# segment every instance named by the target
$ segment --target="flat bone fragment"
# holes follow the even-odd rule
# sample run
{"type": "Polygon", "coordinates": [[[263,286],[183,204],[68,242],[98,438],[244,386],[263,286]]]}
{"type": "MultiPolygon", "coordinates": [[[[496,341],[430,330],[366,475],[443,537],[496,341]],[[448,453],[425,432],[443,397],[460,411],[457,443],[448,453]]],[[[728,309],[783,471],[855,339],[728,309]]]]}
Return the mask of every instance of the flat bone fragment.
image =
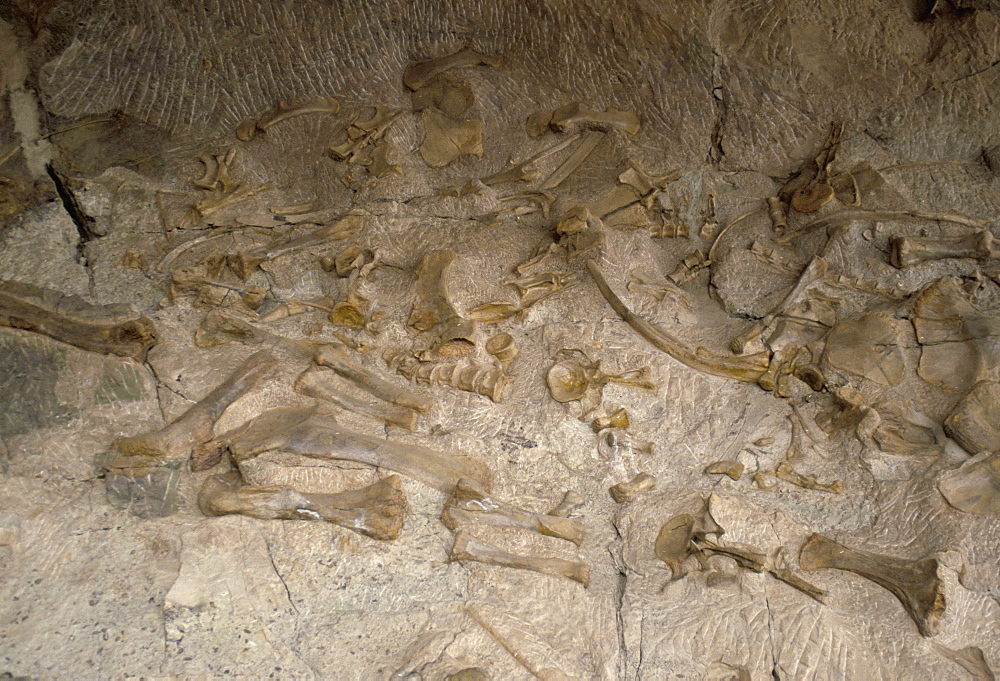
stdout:
{"type": "Polygon", "coordinates": [[[549,131],[553,113],[551,110],[540,110],[531,113],[526,119],[525,124],[525,130],[529,137],[540,137],[549,131]]]}
{"type": "Polygon", "coordinates": [[[415,431],[420,413],[411,408],[385,403],[381,401],[361,400],[347,394],[342,390],[337,390],[335,379],[337,374],[326,369],[312,368],[302,373],[293,385],[295,390],[305,395],[330,402],[341,408],[379,420],[387,424],[399,426],[409,431],[415,431]]]}
{"type": "Polygon", "coordinates": [[[334,418],[316,413],[315,407],[287,407],[268,410],[244,426],[219,438],[219,443],[227,449],[238,464],[265,452],[275,450],[322,460],[345,460],[383,468],[408,476],[449,495],[459,481],[464,478],[472,481],[477,487],[489,491],[492,487],[492,472],[480,459],[442,452],[424,446],[368,436],[342,428],[334,418]]]}
{"type": "Polygon", "coordinates": [[[236,133],[238,138],[244,141],[248,141],[254,138],[257,134],[278,123],[293,117],[311,113],[320,113],[337,114],[340,110],[340,105],[338,99],[331,97],[318,97],[310,100],[298,102],[279,101],[276,105],[256,118],[252,117],[245,120],[238,126],[236,133]]]}
{"type": "Polygon", "coordinates": [[[937,487],[950,505],[964,512],[979,515],[992,515],[1000,513],[1000,452],[983,453],[962,464],[959,468],[943,473],[938,480],[937,487]]]}
{"type": "Polygon", "coordinates": [[[274,345],[302,356],[311,358],[319,344],[315,342],[292,339],[262,330],[241,319],[226,314],[218,310],[211,310],[203,319],[194,335],[194,344],[201,348],[211,348],[235,342],[246,345],[274,345]]]}
{"type": "Polygon", "coordinates": [[[827,600],[828,592],[812,584],[799,576],[787,568],[769,569],[770,574],[777,579],[794,588],[820,603],[826,604],[827,600]]]}
{"type": "Polygon", "coordinates": [[[113,442],[107,465],[109,469],[124,469],[142,466],[175,466],[187,459],[195,448],[212,440],[215,423],[233,402],[258,387],[278,366],[277,358],[268,351],[260,351],[251,356],[224,381],[174,421],[163,428],[152,432],[118,439],[113,442]]]}
{"type": "Polygon", "coordinates": [[[108,312],[107,308],[91,305],[79,299],[18,282],[0,282],[0,326],[18,329],[40,334],[87,351],[132,358],[140,362],[144,361],[148,350],[156,343],[156,333],[152,322],[145,317],[118,322],[108,312]]]}
{"type": "Polygon", "coordinates": [[[574,125],[579,125],[587,127],[595,127],[599,129],[610,128],[618,129],[631,135],[637,134],[642,124],[637,116],[630,112],[609,109],[603,112],[595,110],[580,102],[574,102],[555,110],[552,114],[549,125],[555,131],[560,132],[574,125]]]}
{"type": "Polygon", "coordinates": [[[465,154],[481,157],[483,153],[482,138],[482,123],[478,118],[454,119],[433,108],[427,108],[422,113],[425,135],[419,149],[419,153],[427,165],[433,168],[444,167],[465,154]]]}
{"type": "Polygon", "coordinates": [[[563,498],[558,505],[548,512],[549,516],[568,517],[576,510],[583,506],[585,502],[584,498],[580,494],[573,490],[569,490],[564,494],[563,498]]]}
{"type": "Polygon", "coordinates": [[[962,667],[974,681],[995,681],[995,676],[987,661],[981,648],[974,646],[968,646],[960,650],[951,649],[935,641],[930,642],[936,651],[948,659],[962,667]]]}
{"type": "Polygon", "coordinates": [[[938,633],[939,622],[946,606],[944,584],[937,574],[938,561],[931,557],[913,561],[851,549],[818,534],[812,534],[800,551],[799,564],[802,569],[808,571],[829,568],[850,571],[872,581],[891,592],[902,604],[915,623],[922,636],[929,637],[938,633]]]}
{"type": "Polygon", "coordinates": [[[305,520],[329,522],[378,540],[393,540],[399,537],[407,509],[407,501],[398,475],[391,475],[364,488],[336,493],[301,493],[289,488],[275,485],[261,486],[247,486],[242,484],[238,474],[212,475],[206,479],[198,496],[198,507],[205,516],[239,514],[260,519],[305,520]]]}
{"type": "Polygon", "coordinates": [[[650,490],[654,488],[656,483],[655,477],[647,473],[640,473],[629,481],[616,484],[609,488],[609,492],[616,503],[625,503],[642,493],[650,490]]]}
{"type": "Polygon", "coordinates": [[[947,435],[956,441],[971,454],[1000,449],[1000,381],[981,381],[973,386],[971,390],[958,404],[953,411],[944,421],[944,429],[947,435]]]}
{"type": "Polygon", "coordinates": [[[605,137],[603,133],[595,131],[589,131],[583,135],[579,144],[573,152],[546,180],[540,188],[544,190],[550,190],[559,186],[586,161],[589,156],[605,137]]]}
{"type": "Polygon", "coordinates": [[[834,494],[840,494],[843,490],[843,482],[838,480],[828,483],[822,483],[817,480],[815,476],[802,474],[796,471],[786,462],[781,462],[775,470],[774,475],[778,478],[802,488],[812,490],[826,492],[834,494]]]}
{"type": "Polygon", "coordinates": [[[815,213],[834,198],[835,194],[834,188],[825,183],[818,183],[798,189],[792,195],[790,199],[790,205],[797,212],[805,214],[815,213]]]}
{"type": "Polygon", "coordinates": [[[474,321],[462,317],[454,307],[449,286],[449,269],[457,257],[454,251],[442,249],[430,252],[423,257],[418,267],[415,288],[417,297],[406,323],[408,329],[414,332],[426,332],[434,336],[434,351],[440,355],[451,356],[467,354],[475,348],[477,332],[474,321]]]}
{"type": "Polygon", "coordinates": [[[715,356],[701,348],[694,352],[684,344],[656,326],[632,313],[620,298],[611,290],[597,264],[594,260],[587,260],[587,268],[599,290],[617,314],[642,337],[654,346],[690,368],[713,375],[748,382],[756,382],[767,370],[769,359],[766,353],[736,357],[725,357],[715,356]]]}
{"type": "Polygon", "coordinates": [[[397,386],[358,364],[353,360],[345,347],[338,345],[328,344],[317,349],[314,358],[316,364],[327,367],[364,389],[374,396],[402,407],[425,413],[433,406],[433,400],[425,395],[406,387],[397,386]]]}
{"type": "Polygon", "coordinates": [[[994,237],[989,230],[980,230],[958,237],[927,238],[923,237],[896,237],[891,241],[890,262],[897,268],[909,267],[923,262],[954,258],[968,258],[980,260],[1000,259],[1000,250],[994,244],[994,237]]]}
{"type": "Polygon", "coordinates": [[[494,67],[499,65],[499,60],[481,54],[469,48],[465,48],[453,54],[423,62],[411,63],[405,70],[403,76],[403,84],[412,91],[416,91],[438,75],[452,69],[480,66],[480,65],[494,67]]]}
{"type": "Polygon", "coordinates": [[[744,469],[743,464],[735,461],[722,460],[711,463],[705,468],[703,472],[710,475],[726,475],[735,480],[739,480],[743,473],[744,469]]]}
{"type": "Polygon", "coordinates": [[[566,578],[580,583],[587,587],[590,580],[590,568],[585,563],[554,557],[525,556],[505,551],[478,539],[461,529],[455,534],[455,542],[449,558],[454,562],[473,561],[503,567],[530,570],[552,576],[566,578]]]}
{"type": "Polygon", "coordinates": [[[437,108],[449,116],[457,118],[461,116],[473,106],[476,100],[472,89],[468,82],[457,78],[450,74],[446,73],[434,78],[411,95],[412,111],[421,111],[429,107],[437,108]]]}
{"type": "Polygon", "coordinates": [[[844,320],[836,324],[827,337],[824,358],[832,367],[888,387],[899,383],[904,374],[905,364],[900,340],[903,332],[901,321],[880,313],[874,313],[855,319],[844,320]]]}
{"type": "Polygon", "coordinates": [[[565,517],[529,512],[506,504],[478,489],[468,481],[461,480],[455,487],[442,512],[441,519],[445,526],[454,532],[466,525],[477,524],[521,529],[569,541],[578,546],[582,544],[585,532],[583,522],[565,517]]]}

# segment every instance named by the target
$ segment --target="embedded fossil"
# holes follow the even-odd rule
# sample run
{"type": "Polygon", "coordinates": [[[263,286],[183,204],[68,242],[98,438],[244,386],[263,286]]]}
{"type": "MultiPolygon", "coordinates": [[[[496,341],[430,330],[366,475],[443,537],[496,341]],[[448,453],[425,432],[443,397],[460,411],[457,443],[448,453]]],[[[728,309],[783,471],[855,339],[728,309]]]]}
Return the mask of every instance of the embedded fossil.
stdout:
{"type": "Polygon", "coordinates": [[[480,66],[480,65],[494,67],[500,65],[498,60],[481,54],[469,48],[465,48],[457,52],[443,57],[421,62],[410,63],[405,70],[403,76],[403,84],[413,92],[427,84],[431,79],[446,71],[453,69],[480,66]]]}
{"type": "Polygon", "coordinates": [[[416,293],[417,298],[407,320],[407,328],[414,332],[429,333],[433,338],[432,346],[435,353],[445,356],[466,355],[474,349],[477,335],[474,321],[461,317],[452,303],[448,282],[449,269],[457,256],[453,251],[445,249],[430,252],[423,257],[417,270],[416,293]]]}
{"type": "Polygon", "coordinates": [[[517,305],[501,301],[492,302],[477,306],[467,311],[471,320],[487,323],[497,322],[525,312],[534,304],[557,293],[573,286],[577,283],[575,276],[552,272],[544,272],[508,282],[518,289],[520,300],[517,305]]]}
{"type": "Polygon", "coordinates": [[[770,197],[766,200],[768,209],[769,216],[771,220],[774,231],[779,235],[784,234],[788,227],[787,220],[781,200],[776,197],[770,197]]]}
{"type": "Polygon", "coordinates": [[[455,535],[455,541],[449,559],[454,562],[473,561],[503,567],[530,570],[552,576],[566,578],[580,583],[587,587],[590,581],[590,568],[585,563],[554,557],[525,556],[505,551],[480,540],[461,529],[455,535]]]}
{"type": "Polygon", "coordinates": [[[522,529],[544,535],[566,540],[578,546],[583,542],[585,530],[582,522],[565,517],[529,512],[500,502],[488,494],[477,489],[470,481],[460,480],[445,505],[441,517],[442,521],[453,533],[468,524],[479,524],[522,529]]]}
{"type": "Polygon", "coordinates": [[[492,676],[485,670],[479,667],[469,667],[447,676],[445,681],[492,681],[492,676]]]}
{"type": "Polygon", "coordinates": [[[767,570],[772,576],[805,594],[820,603],[826,604],[828,593],[824,590],[817,587],[788,569],[783,567],[767,570]]]}
{"type": "Polygon", "coordinates": [[[902,322],[883,314],[869,314],[857,319],[845,320],[838,323],[829,333],[824,354],[825,361],[835,368],[872,381],[882,386],[894,386],[902,379],[905,366],[900,339],[903,331],[902,322]]]}
{"type": "Polygon", "coordinates": [[[556,356],[557,361],[547,372],[546,383],[553,399],[559,402],[583,401],[587,413],[599,404],[604,385],[610,382],[620,383],[650,390],[655,390],[656,386],[647,380],[649,369],[645,367],[615,375],[605,374],[600,367],[600,361],[594,362],[582,351],[576,349],[564,350],[558,352],[556,356]]]}
{"type": "Polygon", "coordinates": [[[937,575],[938,561],[931,557],[912,561],[851,549],[818,534],[812,534],[801,550],[799,560],[800,568],[809,571],[828,568],[850,571],[872,581],[891,592],[901,602],[923,636],[930,637],[938,632],[939,622],[946,606],[944,584],[937,575]]]}
{"type": "Polygon", "coordinates": [[[897,268],[909,267],[923,262],[951,258],[967,258],[984,260],[1000,258],[1000,249],[994,246],[994,236],[989,230],[979,230],[960,237],[929,238],[913,237],[896,237],[891,241],[890,262],[897,268]]]}
{"type": "Polygon", "coordinates": [[[974,646],[968,646],[960,650],[954,650],[932,640],[931,645],[943,656],[962,667],[969,674],[973,681],[995,681],[995,676],[988,664],[981,648],[974,646]]]}
{"type": "Polygon", "coordinates": [[[492,337],[486,342],[485,347],[487,353],[497,359],[506,370],[518,355],[518,349],[513,337],[508,333],[502,332],[492,337]]]}
{"type": "Polygon", "coordinates": [[[157,339],[154,325],[146,316],[119,322],[121,310],[91,305],[81,299],[18,282],[0,282],[0,326],[23,330],[47,336],[53,339],[88,351],[131,358],[141,362],[157,339]]]}
{"type": "Polygon", "coordinates": [[[743,464],[735,461],[729,461],[724,460],[714,462],[705,467],[703,473],[711,475],[726,475],[734,480],[739,480],[743,473],[744,469],[743,464]]]}
{"type": "Polygon", "coordinates": [[[408,388],[397,386],[358,364],[351,358],[345,347],[332,344],[326,344],[316,350],[314,360],[318,365],[327,367],[364,389],[374,396],[402,407],[408,408],[420,413],[428,411],[433,405],[432,399],[408,388]]]}
{"type": "Polygon", "coordinates": [[[347,293],[346,299],[333,305],[329,311],[328,318],[332,325],[360,329],[368,327],[369,315],[369,300],[352,288],[347,293]]]}
{"type": "Polygon", "coordinates": [[[540,189],[547,190],[554,189],[561,184],[586,161],[589,156],[605,137],[602,132],[590,131],[583,134],[579,144],[569,157],[543,182],[540,189]]]}
{"type": "Polygon", "coordinates": [[[297,102],[279,101],[276,105],[259,116],[246,119],[239,125],[236,131],[237,137],[244,141],[248,141],[275,124],[296,116],[312,113],[320,113],[337,114],[340,110],[340,105],[338,100],[332,97],[319,97],[297,102]]]}
{"type": "MultiPolygon", "coordinates": [[[[636,441],[626,429],[611,427],[603,429],[597,433],[597,440],[598,452],[607,461],[620,461],[637,452],[643,453],[650,456],[654,454],[655,442],[649,441],[636,441]]],[[[585,420],[582,416],[580,420],[585,420]]]]}
{"type": "Polygon", "coordinates": [[[539,110],[528,115],[525,122],[525,130],[529,137],[538,137],[543,135],[549,131],[552,118],[553,111],[549,110],[539,110]]]}
{"type": "Polygon", "coordinates": [[[904,211],[872,210],[853,208],[832,213],[794,230],[790,230],[774,240],[780,244],[790,243],[800,235],[821,230],[831,232],[855,221],[919,221],[950,222],[982,230],[988,228],[988,221],[953,212],[908,210],[904,211]]]}
{"type": "Polygon", "coordinates": [[[996,450],[1000,441],[1000,384],[996,381],[981,381],[973,386],[971,390],[958,404],[953,411],[944,421],[944,431],[971,454],[996,450]]]}
{"type": "Polygon", "coordinates": [[[370,175],[377,178],[389,174],[402,174],[401,167],[390,162],[388,155],[394,147],[384,139],[387,132],[394,122],[402,115],[402,111],[395,111],[381,105],[375,105],[372,117],[367,120],[360,120],[356,118],[341,131],[340,135],[343,139],[329,148],[329,153],[334,160],[346,162],[350,165],[365,167],[370,175]]]}
{"type": "Polygon", "coordinates": [[[797,212],[807,214],[816,212],[823,206],[828,203],[834,198],[835,194],[834,188],[825,183],[818,183],[798,189],[792,195],[790,201],[791,207],[797,212]]]}
{"type": "Polygon", "coordinates": [[[190,456],[195,447],[212,440],[215,423],[226,409],[239,398],[258,387],[276,368],[278,364],[276,357],[267,351],[260,351],[251,356],[224,381],[174,421],[159,430],[114,440],[105,466],[110,469],[125,469],[143,466],[178,466],[190,456]]]}
{"type": "Polygon", "coordinates": [[[734,358],[713,356],[700,347],[695,353],[682,343],[658,327],[635,315],[610,288],[595,261],[587,260],[587,267],[599,290],[617,314],[642,337],[654,346],[690,368],[714,375],[749,382],[756,382],[767,369],[769,359],[765,353],[734,358]]]}
{"type": "Polygon", "coordinates": [[[379,420],[385,423],[399,426],[410,431],[415,430],[420,413],[408,407],[386,404],[378,402],[358,399],[337,388],[335,379],[336,373],[325,369],[313,368],[302,373],[294,384],[294,389],[303,394],[330,402],[341,408],[379,420]]]}
{"type": "Polygon", "coordinates": [[[654,554],[671,569],[671,581],[675,581],[684,577],[688,573],[682,566],[689,556],[694,555],[704,562],[704,556],[694,541],[703,541],[709,533],[719,536],[726,531],[712,517],[709,506],[709,499],[705,499],[701,510],[696,514],[683,513],[675,516],[662,525],[654,544],[654,554]]]}
{"type": "Polygon", "coordinates": [[[205,516],[240,514],[261,519],[279,519],[322,520],[354,531],[377,540],[393,540],[399,537],[407,509],[407,501],[398,475],[391,475],[375,483],[360,489],[328,494],[298,492],[292,489],[278,486],[244,486],[235,472],[211,476],[206,479],[198,496],[198,506],[205,516]]]}
{"type": "Polygon", "coordinates": [[[644,492],[653,489],[656,483],[655,477],[647,473],[639,473],[630,481],[616,484],[609,488],[609,492],[616,503],[625,503],[644,492]]]}
{"type": "Polygon", "coordinates": [[[231,147],[225,154],[209,155],[210,154],[201,155],[199,159],[205,167],[204,174],[199,178],[193,181],[194,186],[201,189],[210,190],[221,189],[222,193],[229,194],[237,188],[238,184],[233,181],[229,175],[229,166],[235,157],[236,149],[231,147]]]}
{"type": "Polygon", "coordinates": [[[619,174],[617,181],[620,185],[625,185],[633,189],[642,200],[651,199],[652,195],[667,188],[669,184],[680,178],[682,171],[674,171],[662,176],[653,176],[639,168],[635,162],[629,159],[629,168],[619,174]]]}
{"type": "Polygon", "coordinates": [[[950,505],[962,511],[978,515],[990,515],[1000,513],[1000,452],[988,453],[984,452],[965,462],[958,468],[942,474],[938,480],[937,487],[950,505]]]}
{"type": "Polygon", "coordinates": [[[694,252],[682,259],[668,277],[676,286],[690,281],[696,277],[699,272],[711,266],[711,262],[700,249],[696,249],[694,252]]]}
{"type": "Polygon", "coordinates": [[[481,157],[483,153],[482,138],[482,123],[478,118],[455,119],[434,108],[427,108],[422,111],[422,120],[425,131],[424,139],[418,150],[425,163],[432,168],[444,167],[463,155],[470,155],[481,157]]]}
{"type": "Polygon", "coordinates": [[[440,110],[447,115],[456,118],[463,115],[475,102],[475,96],[469,83],[446,72],[436,76],[411,94],[412,111],[421,111],[427,108],[432,107],[440,110]]]}
{"type": "Polygon", "coordinates": [[[263,246],[227,256],[227,263],[230,268],[240,279],[244,280],[250,276],[259,265],[273,258],[316,246],[328,245],[329,243],[345,239],[354,234],[364,226],[363,218],[358,215],[348,214],[328,225],[320,227],[306,234],[290,238],[278,238],[263,246]]]}
{"type": "Polygon", "coordinates": [[[276,450],[316,459],[352,461],[383,468],[408,476],[449,495],[460,479],[469,479],[480,489],[491,490],[492,472],[482,461],[474,458],[441,452],[419,445],[398,442],[356,433],[343,428],[331,417],[318,414],[315,407],[279,407],[265,412],[238,429],[218,437],[206,449],[227,450],[239,466],[251,465],[250,460],[267,451],[276,450]]]}
{"type": "Polygon", "coordinates": [[[537,178],[538,171],[535,165],[538,161],[565,149],[581,137],[580,133],[570,136],[565,139],[542,150],[525,161],[515,163],[511,160],[505,168],[493,174],[479,179],[482,184],[490,186],[508,182],[531,181],[537,178]]]}
{"type": "Polygon", "coordinates": [[[194,343],[199,348],[211,348],[235,342],[246,345],[274,345],[306,357],[311,357],[319,343],[288,338],[258,328],[242,320],[217,310],[211,310],[203,319],[194,335],[194,343]]]}
{"type": "MultiPolygon", "coordinates": [[[[638,133],[641,124],[637,116],[631,112],[609,109],[603,112],[592,109],[580,102],[574,102],[561,107],[552,112],[549,122],[549,126],[558,133],[572,126],[579,125],[585,127],[592,127],[600,129],[612,128],[617,129],[632,135],[638,133]]],[[[534,120],[541,120],[541,116],[534,120]]]]}
{"type": "Polygon", "coordinates": [[[834,197],[834,191],[826,184],[830,167],[835,160],[844,129],[844,122],[833,122],[823,146],[815,158],[809,160],[793,178],[779,191],[779,197],[786,202],[796,201],[800,207],[792,206],[800,212],[813,212],[834,197]]]}
{"type": "Polygon", "coordinates": [[[556,200],[556,196],[544,191],[534,191],[502,197],[500,198],[500,202],[521,201],[527,202],[527,205],[520,205],[513,208],[512,213],[516,216],[530,215],[541,211],[543,218],[548,218],[552,207],[556,200]]]}
{"type": "Polygon", "coordinates": [[[441,385],[486,396],[496,403],[502,401],[509,386],[509,379],[502,367],[484,363],[474,359],[466,358],[456,363],[439,362],[431,360],[423,360],[413,356],[389,351],[385,358],[388,365],[410,380],[422,385],[441,385]]]}
{"type": "Polygon", "coordinates": [[[552,509],[546,515],[561,517],[568,517],[576,510],[583,506],[585,501],[581,495],[573,490],[568,490],[564,495],[562,500],[552,509]]]}
{"type": "Polygon", "coordinates": [[[624,407],[619,407],[607,416],[600,416],[594,419],[591,425],[595,433],[597,433],[608,428],[623,429],[628,428],[630,424],[630,419],[628,414],[624,407]]]}
{"type": "Polygon", "coordinates": [[[802,488],[836,494],[840,494],[843,490],[843,482],[838,480],[828,483],[821,483],[814,476],[801,474],[796,471],[786,462],[781,462],[774,471],[774,475],[778,478],[802,488]]]}

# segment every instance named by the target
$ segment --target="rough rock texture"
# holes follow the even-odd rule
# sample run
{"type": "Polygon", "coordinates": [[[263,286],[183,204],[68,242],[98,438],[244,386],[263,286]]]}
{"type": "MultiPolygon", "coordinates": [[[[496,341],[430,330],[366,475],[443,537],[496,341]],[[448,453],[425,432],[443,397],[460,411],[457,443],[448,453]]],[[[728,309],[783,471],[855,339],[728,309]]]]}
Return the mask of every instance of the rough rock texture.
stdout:
{"type": "MultiPolygon", "coordinates": [[[[896,269],[888,261],[896,237],[958,238],[977,228],[1000,234],[1000,7],[992,0],[878,3],[711,0],[606,3],[598,0],[203,2],[0,1],[0,278],[51,288],[99,304],[121,304],[154,322],[158,339],[144,362],[90,353],[17,328],[0,328],[0,675],[52,678],[205,676],[436,679],[476,666],[498,679],[829,679],[962,678],[963,669],[932,645],[980,648],[988,664],[1000,669],[1000,524],[949,505],[937,485],[971,456],[941,426],[976,381],[996,381],[1000,269],[995,258],[938,260],[896,269]],[[475,528],[476,536],[506,551],[584,561],[591,569],[590,585],[526,570],[448,561],[454,537],[439,518],[448,495],[404,478],[409,510],[399,539],[382,543],[328,523],[202,516],[195,501],[208,471],[179,470],[177,513],[147,520],[109,504],[98,462],[114,439],[161,428],[211,391],[259,346],[230,343],[200,348],[193,334],[213,307],[285,339],[347,343],[356,362],[399,388],[409,384],[382,355],[401,352],[417,363],[450,361],[408,330],[417,266],[428,252],[454,250],[447,286],[459,317],[483,302],[516,300],[512,279],[552,271],[572,284],[496,323],[481,323],[467,362],[491,363],[484,340],[506,331],[518,347],[502,402],[476,392],[479,377],[436,373],[418,388],[435,400],[412,433],[327,405],[345,429],[477,457],[493,469],[493,494],[520,509],[545,514],[573,489],[586,500],[572,515],[586,526],[582,545],[506,527],[475,528]],[[900,560],[936,556],[948,603],[937,636],[924,640],[894,595],[860,576],[837,570],[798,571],[798,550],[812,533],[900,560]],[[402,79],[405,67],[467,48],[495,60],[454,71],[463,88],[461,118],[480,122],[482,143],[424,163],[425,123],[402,79]],[[700,373],[649,345],[608,306],[583,265],[590,257],[633,312],[693,348],[734,362],[729,343],[759,318],[772,364],[758,385],[700,373]],[[587,224],[602,238],[568,240],[531,269],[513,270],[554,243],[555,225],[571,208],[603,199],[630,164],[656,177],[679,171],[678,179],[642,200],[640,220],[587,224]],[[586,128],[528,136],[526,118],[572,103],[637,114],[642,127],[635,135],[605,126],[594,151],[558,187],[540,190],[576,147],[542,153],[586,128]],[[687,559],[688,576],[676,581],[652,548],[664,522],[699,510],[709,496],[721,546],[751,546],[769,565],[760,573],[725,555],[687,559]],[[562,349],[581,349],[609,377],[646,367],[653,390],[612,379],[595,412],[550,398],[544,376],[562,349]],[[834,162],[817,170],[837,196],[812,215],[787,212],[788,230],[774,230],[766,202],[820,155],[834,120],[845,124],[834,162]],[[309,113],[281,120],[241,142],[235,130],[278,104],[337,97],[340,113],[309,113]],[[916,302],[945,281],[960,318],[927,315],[916,302]],[[828,273],[782,310],[779,306],[813,256],[823,257],[828,273]],[[362,226],[345,238],[293,241],[351,211],[362,226]],[[656,487],[617,505],[607,489],[644,472],[656,478],[656,487]],[[823,604],[771,576],[782,565],[828,593],[823,604]],[[904,455],[907,428],[934,436],[941,455],[904,455]],[[843,483],[838,495],[774,477],[782,462],[812,481],[843,483]],[[319,265],[353,245],[363,265],[342,277],[319,265]],[[328,309],[349,299],[365,328],[334,327],[328,309]],[[628,427],[595,434],[589,422],[622,406],[628,427]],[[846,172],[868,162],[884,181],[864,192],[846,172]],[[702,473],[715,461],[737,461],[747,472],[738,480],[702,473]],[[974,340],[976,376],[948,375],[969,363],[956,353],[974,340]],[[519,183],[487,179],[534,157],[519,183]],[[686,238],[628,225],[687,223],[686,238]],[[266,292],[259,309],[247,304],[252,286],[266,292]],[[904,445],[882,451],[888,428],[904,445]],[[343,143],[357,152],[332,158],[329,148],[343,143]]],[[[253,484],[278,484],[317,494],[358,488],[386,475],[382,469],[270,451],[246,469],[253,484]]],[[[313,403],[291,387],[310,362],[299,346],[267,338],[283,362],[280,374],[232,404],[214,428],[223,434],[272,407],[313,403]]],[[[986,434],[995,424],[972,424],[966,431],[986,434]]]]}

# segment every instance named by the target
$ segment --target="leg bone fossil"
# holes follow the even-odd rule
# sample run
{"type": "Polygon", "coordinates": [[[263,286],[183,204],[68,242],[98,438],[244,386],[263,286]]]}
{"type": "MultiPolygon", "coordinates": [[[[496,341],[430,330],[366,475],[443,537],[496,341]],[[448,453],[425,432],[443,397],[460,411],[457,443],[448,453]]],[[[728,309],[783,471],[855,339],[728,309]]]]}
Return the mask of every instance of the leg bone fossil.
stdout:
{"type": "Polygon", "coordinates": [[[478,539],[463,530],[458,530],[449,560],[459,562],[472,561],[504,567],[530,570],[551,576],[562,577],[579,582],[587,587],[590,581],[590,568],[585,563],[554,557],[525,556],[505,551],[478,539]]]}

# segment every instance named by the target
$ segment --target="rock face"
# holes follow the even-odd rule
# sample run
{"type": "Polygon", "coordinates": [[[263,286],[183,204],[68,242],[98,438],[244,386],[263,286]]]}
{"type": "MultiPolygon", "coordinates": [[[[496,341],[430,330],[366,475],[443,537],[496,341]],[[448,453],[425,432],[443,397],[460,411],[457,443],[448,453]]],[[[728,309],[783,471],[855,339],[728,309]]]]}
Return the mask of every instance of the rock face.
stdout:
{"type": "Polygon", "coordinates": [[[1000,665],[1000,525],[996,524],[1000,427],[1000,278],[998,274],[1000,6],[989,0],[911,3],[651,2],[468,0],[141,2],[6,2],[0,27],[0,676],[52,678],[224,676],[367,679],[868,679],[990,677],[1000,665]],[[233,376],[258,351],[275,368],[233,390],[233,376]]]}

